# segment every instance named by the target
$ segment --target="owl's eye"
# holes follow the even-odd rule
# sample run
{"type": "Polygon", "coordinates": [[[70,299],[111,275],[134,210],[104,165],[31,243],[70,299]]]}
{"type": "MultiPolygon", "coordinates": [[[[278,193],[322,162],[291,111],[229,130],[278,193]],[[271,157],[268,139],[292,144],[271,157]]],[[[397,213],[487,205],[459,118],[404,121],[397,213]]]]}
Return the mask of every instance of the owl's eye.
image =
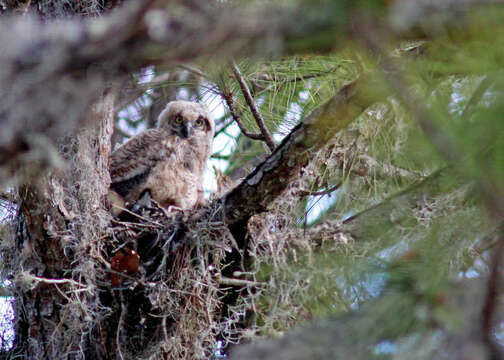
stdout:
{"type": "Polygon", "coordinates": [[[177,115],[175,118],[175,123],[180,124],[183,122],[183,119],[181,115],[177,115]]]}
{"type": "Polygon", "coordinates": [[[204,122],[202,118],[198,118],[195,122],[195,125],[198,127],[203,126],[204,122]]]}

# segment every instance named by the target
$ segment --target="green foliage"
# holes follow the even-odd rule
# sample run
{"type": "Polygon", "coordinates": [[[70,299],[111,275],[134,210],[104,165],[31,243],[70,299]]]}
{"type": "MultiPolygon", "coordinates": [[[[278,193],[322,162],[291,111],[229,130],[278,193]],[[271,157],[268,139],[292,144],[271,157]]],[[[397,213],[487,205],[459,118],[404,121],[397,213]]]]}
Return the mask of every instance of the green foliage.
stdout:
{"type": "MultiPolygon", "coordinates": [[[[496,221],[481,194],[490,189],[501,206],[504,198],[504,91],[501,71],[504,34],[501,26],[487,26],[501,21],[502,8],[494,12],[474,13],[463,26],[448,30],[431,40],[394,44],[393,58],[404,81],[394,87],[380,63],[384,59],[369,57],[365,50],[353,47],[334,54],[287,57],[268,61],[243,59],[238,64],[268,129],[279,142],[296,125],[338,92],[346,83],[370,76],[381,80],[377,93],[381,99],[343,130],[319,154],[313,154],[313,162],[305,174],[312,172],[303,190],[309,194],[271,204],[271,218],[264,217],[264,232],[251,236],[251,270],[254,280],[264,285],[248,301],[253,314],[246,319],[258,335],[275,335],[309,319],[336,316],[363,309],[367,318],[355,320],[355,339],[374,345],[386,340],[393,344],[397,358],[407,358],[408,349],[426,358],[442,345],[442,341],[463,328],[464,308],[452,306],[446,299],[457,294],[453,284],[464,280],[466,276],[479,277],[487,273],[488,250],[495,239],[496,221]],[[334,234],[316,239],[310,231],[319,229],[329,223],[334,234]],[[339,183],[343,184],[332,194],[310,195],[339,183]],[[423,109],[431,128],[425,126],[417,108],[423,109]],[[419,344],[426,341],[433,347],[422,354],[419,344]],[[337,224],[345,241],[338,238],[337,224]],[[278,240],[290,230],[287,240],[278,240]]],[[[215,100],[223,106],[224,113],[216,123],[234,144],[226,165],[228,175],[244,167],[250,169],[269,153],[264,143],[227,131],[234,118],[224,99],[226,94],[232,96],[235,113],[249,132],[257,134],[260,130],[229,65],[210,63],[200,65],[201,74],[177,68],[178,78],[156,86],[160,89],[167,87],[185,91],[187,97],[215,100]]],[[[308,46],[318,47],[319,32],[316,36],[308,46]]],[[[347,9],[344,2],[334,2],[335,6],[347,9]]],[[[290,44],[306,50],[308,44],[290,44]]],[[[376,358],[388,357],[377,350],[376,358]]]]}

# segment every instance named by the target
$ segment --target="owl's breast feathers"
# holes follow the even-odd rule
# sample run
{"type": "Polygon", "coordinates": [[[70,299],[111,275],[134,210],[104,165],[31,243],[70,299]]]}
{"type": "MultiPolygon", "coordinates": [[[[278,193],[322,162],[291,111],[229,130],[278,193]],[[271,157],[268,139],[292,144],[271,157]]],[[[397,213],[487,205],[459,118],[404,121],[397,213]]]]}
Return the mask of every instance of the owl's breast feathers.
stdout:
{"type": "Polygon", "coordinates": [[[182,208],[189,208],[195,205],[202,197],[202,191],[201,176],[205,165],[198,160],[198,148],[189,141],[173,135],[167,135],[165,131],[158,129],[150,129],[133,138],[112,153],[110,166],[111,182],[111,188],[127,201],[136,201],[145,190],[149,190],[152,198],[164,206],[173,205],[182,208]]]}

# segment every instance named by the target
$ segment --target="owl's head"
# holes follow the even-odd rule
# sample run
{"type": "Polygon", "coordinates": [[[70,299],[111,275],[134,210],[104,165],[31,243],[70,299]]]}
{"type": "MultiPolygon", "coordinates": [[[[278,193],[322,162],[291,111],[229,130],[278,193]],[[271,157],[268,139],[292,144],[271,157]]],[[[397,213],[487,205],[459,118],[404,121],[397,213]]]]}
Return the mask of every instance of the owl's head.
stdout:
{"type": "Polygon", "coordinates": [[[205,104],[187,101],[174,101],[169,103],[159,116],[158,120],[157,127],[161,129],[166,130],[171,134],[176,135],[184,139],[192,138],[194,137],[199,138],[203,137],[213,139],[215,129],[214,122],[205,104]]]}

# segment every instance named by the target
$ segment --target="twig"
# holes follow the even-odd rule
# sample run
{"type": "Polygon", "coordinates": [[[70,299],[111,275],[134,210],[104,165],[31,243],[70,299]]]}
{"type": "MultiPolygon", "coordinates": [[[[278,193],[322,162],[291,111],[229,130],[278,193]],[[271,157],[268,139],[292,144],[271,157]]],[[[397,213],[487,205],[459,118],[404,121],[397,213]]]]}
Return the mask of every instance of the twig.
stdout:
{"type": "Polygon", "coordinates": [[[232,278],[221,276],[217,276],[217,281],[220,285],[237,286],[259,286],[262,284],[259,282],[255,282],[255,281],[240,279],[232,278]]]}
{"type": "Polygon", "coordinates": [[[229,155],[222,155],[218,154],[215,154],[211,155],[212,160],[213,159],[224,160],[228,160],[232,157],[229,155]]]}
{"type": "MultiPolygon", "coordinates": [[[[141,285],[145,287],[153,287],[154,285],[152,284],[136,278],[132,276],[122,272],[116,271],[108,268],[104,270],[111,274],[113,274],[117,276],[133,282],[133,284],[137,284],[141,285]]],[[[113,290],[117,290],[126,289],[130,287],[131,286],[126,286],[128,287],[113,287],[113,290]]]]}
{"type": "MultiPolygon", "coordinates": [[[[153,219],[148,219],[140,215],[133,212],[126,208],[122,207],[117,207],[124,212],[128,213],[128,214],[136,217],[142,220],[147,223],[151,223],[156,225],[158,226],[162,226],[161,224],[157,222],[152,220],[153,219]]],[[[132,223],[121,221],[120,221],[113,219],[114,222],[120,224],[125,224],[140,225],[137,223],[132,223]]],[[[140,224],[146,226],[151,225],[149,224],[140,224]]]]}
{"type": "Polygon", "coordinates": [[[296,82],[310,79],[320,77],[334,73],[342,66],[340,64],[329,70],[315,73],[311,73],[290,78],[280,79],[280,82],[296,82]]]}
{"type": "MultiPolygon", "coordinates": [[[[233,122],[234,118],[232,118],[232,119],[224,123],[216,130],[215,135],[216,136],[217,136],[225,131],[233,122]]],[[[221,97],[225,98],[224,97],[221,93],[221,97]]]]}
{"type": "Polygon", "coordinates": [[[162,327],[164,339],[164,340],[167,344],[169,342],[169,338],[167,328],[167,315],[164,315],[162,319],[162,327]]]}
{"type": "Polygon", "coordinates": [[[255,273],[254,272],[246,271],[234,271],[233,274],[234,277],[247,276],[251,276],[255,273]]]}
{"type": "Polygon", "coordinates": [[[234,105],[234,100],[231,93],[229,92],[221,92],[221,95],[225,101],[228,107],[230,113],[232,117],[239,127],[242,134],[247,137],[254,140],[265,140],[263,134],[257,133],[252,133],[248,132],[246,128],[243,125],[240,118],[237,114],[234,105]]]}
{"type": "Polygon", "coordinates": [[[473,93],[470,99],[466,105],[462,113],[461,118],[464,120],[468,120],[472,113],[475,107],[481,100],[486,91],[493,85],[494,81],[487,74],[483,79],[476,89],[473,93]]]}
{"type": "Polygon", "coordinates": [[[40,277],[25,273],[23,276],[25,280],[33,280],[49,284],[62,284],[69,283],[83,288],[87,288],[87,286],[72,279],[58,279],[46,278],[40,277]]]}
{"type": "Polygon", "coordinates": [[[121,360],[125,360],[124,359],[121,349],[121,345],[120,338],[121,330],[124,324],[125,314],[125,309],[124,300],[122,292],[120,294],[121,307],[121,311],[120,316],[118,323],[116,335],[116,344],[119,357],[121,360]]]}
{"type": "Polygon", "coordinates": [[[142,229],[146,228],[159,229],[162,225],[158,223],[153,220],[146,220],[139,216],[139,218],[148,223],[137,223],[122,221],[117,220],[113,218],[110,222],[127,227],[129,229],[142,229]]]}
{"type": "Polygon", "coordinates": [[[335,185],[328,189],[321,191],[317,192],[305,191],[304,191],[300,194],[303,196],[309,195],[310,196],[320,196],[327,195],[335,191],[341,187],[342,183],[343,182],[339,182],[339,183],[335,185]]]}
{"type": "Polygon", "coordinates": [[[200,77],[204,78],[208,78],[208,77],[204,72],[199,69],[196,68],[189,65],[183,64],[178,64],[180,65],[176,65],[180,68],[188,71],[200,77]]]}
{"type": "Polygon", "coordinates": [[[232,60],[231,65],[234,74],[239,84],[246,101],[253,115],[266,143],[272,152],[275,149],[276,145],[273,138],[269,132],[265,125],[264,120],[258,110],[254,100],[246,83],[236,63],[232,60]]]}
{"type": "Polygon", "coordinates": [[[388,203],[393,200],[413,191],[414,190],[419,188],[423,186],[430,181],[440,176],[445,170],[449,168],[449,166],[445,166],[438,169],[426,176],[420,181],[409,186],[405,189],[401,190],[398,192],[386,198],[382,201],[363,210],[347,218],[343,221],[343,225],[351,222],[365,214],[370,212],[388,203]]]}

